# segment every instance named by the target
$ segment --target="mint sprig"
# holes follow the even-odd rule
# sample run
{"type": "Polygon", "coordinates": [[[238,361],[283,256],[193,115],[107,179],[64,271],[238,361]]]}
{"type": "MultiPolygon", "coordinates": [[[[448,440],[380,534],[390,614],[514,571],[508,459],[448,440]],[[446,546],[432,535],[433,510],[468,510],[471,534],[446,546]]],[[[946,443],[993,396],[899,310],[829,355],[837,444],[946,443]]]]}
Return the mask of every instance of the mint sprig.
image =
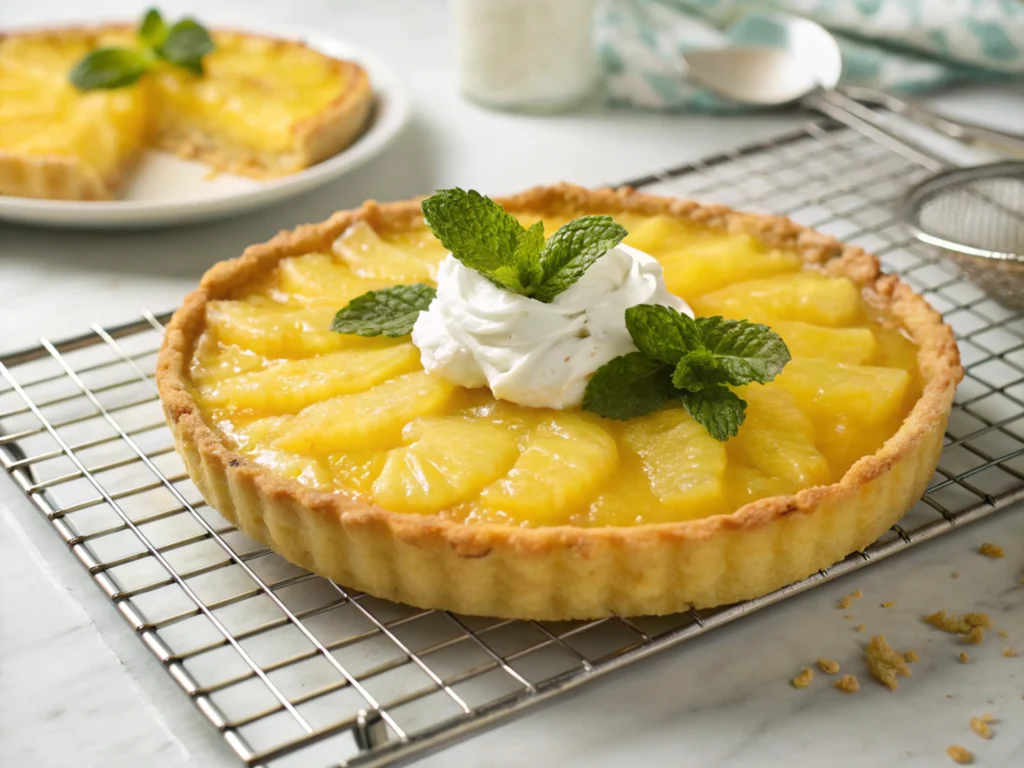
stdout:
{"type": "Polygon", "coordinates": [[[187,70],[198,76],[203,75],[203,57],[215,50],[215,45],[208,31],[194,19],[185,18],[169,27],[157,9],[148,9],[136,31],[138,45],[133,48],[108,46],[93,50],[79,60],[69,74],[70,82],[81,91],[114,89],[132,85],[163,61],[187,70]]]}
{"type": "Polygon", "coordinates": [[[537,222],[527,230],[497,203],[476,191],[454,188],[439,191],[422,202],[422,209],[426,223],[441,243],[457,259],[503,289],[547,303],[574,284],[595,261],[623,240],[628,232],[608,216],[585,216],[568,223],[555,232],[545,244],[543,222],[537,222]]]}
{"type": "Polygon", "coordinates": [[[628,419],[654,411],[677,399],[696,421],[703,425],[716,440],[724,441],[736,434],[745,417],[746,403],[727,387],[755,382],[764,384],[774,379],[791,358],[783,339],[766,326],[742,320],[727,320],[721,317],[691,318],[667,306],[639,305],[626,310],[625,323],[638,352],[616,358],[597,370],[589,382],[584,395],[583,408],[610,419],[628,419]]]}
{"type": "Polygon", "coordinates": [[[420,312],[427,310],[436,295],[436,289],[426,284],[399,285],[366,293],[354,299],[336,314],[330,327],[334,332],[371,337],[382,335],[395,338],[410,334],[420,312]]]}

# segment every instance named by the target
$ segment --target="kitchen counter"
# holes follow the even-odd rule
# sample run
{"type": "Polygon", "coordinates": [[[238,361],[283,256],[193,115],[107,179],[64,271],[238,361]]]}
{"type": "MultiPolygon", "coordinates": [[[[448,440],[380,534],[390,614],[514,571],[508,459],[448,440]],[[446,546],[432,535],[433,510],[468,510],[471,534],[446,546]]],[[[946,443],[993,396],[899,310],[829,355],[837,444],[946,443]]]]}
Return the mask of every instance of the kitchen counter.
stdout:
{"type": "MultiPolygon", "coordinates": [[[[584,765],[762,766],[951,766],[945,747],[958,743],[974,751],[979,767],[1024,764],[1024,657],[1005,657],[1003,647],[1024,648],[1024,517],[1019,506],[738,622],[594,683],[512,722],[422,760],[424,766],[584,765]],[[985,610],[1009,636],[967,648],[971,663],[959,663],[961,642],[922,623],[921,615],[937,610],[985,610]],[[863,644],[880,631],[899,649],[915,649],[922,659],[895,693],[871,681],[863,659],[863,644]],[[810,688],[797,691],[788,680],[819,657],[830,657],[862,681],[859,694],[843,695],[819,672],[810,688]],[[995,716],[993,739],[985,742],[969,730],[968,718],[988,712],[995,716]],[[864,591],[848,620],[836,600],[858,588],[864,591]],[[976,552],[985,540],[1004,545],[1006,558],[987,559],[976,552]]],[[[724,119],[695,115],[665,116],[592,107],[577,114],[538,118],[487,112],[458,98],[443,2],[233,1],[215,3],[161,3],[166,15],[193,12],[208,21],[244,24],[247,19],[315,28],[374,50],[406,80],[415,113],[410,125],[386,154],[334,184],[259,213],[194,227],[122,233],[51,231],[0,224],[0,353],[82,331],[91,323],[111,324],[174,307],[209,265],[277,232],[369,198],[398,199],[455,184],[497,194],[564,179],[591,185],[622,180],[785,131],[803,120],[795,113],[724,119]]],[[[235,766],[239,762],[113,610],[47,524],[4,476],[0,476],[0,763],[13,766],[235,766]]],[[[1024,125],[1024,88],[977,87],[942,95],[935,102],[978,120],[1024,125]]],[[[82,5],[72,0],[0,8],[0,26],[82,18],[82,5]]],[[[88,6],[91,17],[135,18],[139,3],[98,0],[88,6]]]]}

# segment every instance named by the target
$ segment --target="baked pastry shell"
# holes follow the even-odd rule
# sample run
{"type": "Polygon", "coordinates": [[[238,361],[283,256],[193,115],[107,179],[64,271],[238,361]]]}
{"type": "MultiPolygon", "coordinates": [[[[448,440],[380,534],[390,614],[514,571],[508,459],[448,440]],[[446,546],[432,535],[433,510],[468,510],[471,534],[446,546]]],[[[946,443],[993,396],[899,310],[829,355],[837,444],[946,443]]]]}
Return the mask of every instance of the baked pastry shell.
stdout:
{"type": "Polygon", "coordinates": [[[548,215],[585,213],[668,215],[721,230],[748,233],[770,246],[799,252],[808,267],[854,280],[868,302],[881,307],[912,335],[919,347],[918,362],[923,392],[900,427],[875,454],[860,458],[837,483],[752,502],[729,514],[677,522],[614,527],[524,527],[487,523],[461,523],[436,516],[397,513],[347,495],[311,489],[250,462],[207,422],[191,392],[189,368],[195,343],[205,328],[206,302],[236,296],[285,258],[326,249],[353,221],[364,220],[380,231],[401,231],[422,223],[418,201],[380,204],[370,201],[357,210],[338,212],[325,222],[300,227],[247,249],[241,257],[215,265],[170,320],[158,359],[157,380],[166,417],[189,474],[208,502],[243,532],[264,543],[290,561],[341,584],[388,600],[467,614],[542,620],[590,619],[612,615],[655,615],[726,604],[763,595],[818,571],[869,545],[900,519],[924,492],[937,464],[956,387],[962,375],[954,335],[938,314],[896,276],[883,274],[875,256],[780,217],[735,212],[725,207],[644,194],[628,188],[591,190],[563,183],[498,199],[510,212],[548,215]]]}

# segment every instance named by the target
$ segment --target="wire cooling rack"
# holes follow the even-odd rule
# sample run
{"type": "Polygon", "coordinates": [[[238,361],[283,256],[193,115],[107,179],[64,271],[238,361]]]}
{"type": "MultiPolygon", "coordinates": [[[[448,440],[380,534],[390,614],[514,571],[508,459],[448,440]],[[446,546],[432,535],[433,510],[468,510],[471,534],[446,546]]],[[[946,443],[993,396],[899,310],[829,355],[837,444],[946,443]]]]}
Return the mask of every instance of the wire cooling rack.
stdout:
{"type": "Polygon", "coordinates": [[[961,279],[925,247],[913,243],[892,220],[892,202],[904,188],[941,164],[935,157],[878,130],[873,113],[845,121],[813,124],[794,134],[631,182],[634,187],[779,213],[867,248],[930,300],[957,331],[967,371],[952,414],[940,466],[926,495],[893,530],[874,545],[820,573],[763,598],[722,608],[657,618],[618,618],[568,623],[500,621],[416,609],[379,600],[303,572],[237,531],[206,505],[186,475],[161,415],[152,378],[166,314],[112,328],[95,327],[80,337],[0,357],[0,463],[60,535],[144,643],[245,764],[273,766],[368,766],[401,760],[476,730],[584,682],[967,523],[1024,498],[1024,314],[1013,314],[961,279]]]}

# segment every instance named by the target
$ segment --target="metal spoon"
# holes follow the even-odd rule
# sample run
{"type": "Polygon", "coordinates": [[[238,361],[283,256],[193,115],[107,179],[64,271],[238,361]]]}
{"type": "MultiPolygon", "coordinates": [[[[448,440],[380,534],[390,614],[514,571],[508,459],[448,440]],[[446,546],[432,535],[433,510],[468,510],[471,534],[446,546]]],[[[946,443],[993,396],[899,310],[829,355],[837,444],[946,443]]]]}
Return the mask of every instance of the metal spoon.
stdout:
{"type": "MultiPolygon", "coordinates": [[[[779,46],[742,46],[692,51],[683,55],[690,78],[718,94],[743,103],[764,106],[775,106],[800,101],[810,108],[820,109],[820,100],[833,101],[838,97],[836,89],[842,70],[842,57],[837,41],[826,29],[810,20],[775,13],[759,15],[772,24],[771,32],[779,46]]],[[[862,101],[872,102],[924,124],[940,133],[970,144],[984,145],[1014,154],[1024,155],[1024,135],[1011,134],[979,125],[949,119],[915,102],[866,87],[852,87],[843,89],[847,96],[862,101]]]]}

